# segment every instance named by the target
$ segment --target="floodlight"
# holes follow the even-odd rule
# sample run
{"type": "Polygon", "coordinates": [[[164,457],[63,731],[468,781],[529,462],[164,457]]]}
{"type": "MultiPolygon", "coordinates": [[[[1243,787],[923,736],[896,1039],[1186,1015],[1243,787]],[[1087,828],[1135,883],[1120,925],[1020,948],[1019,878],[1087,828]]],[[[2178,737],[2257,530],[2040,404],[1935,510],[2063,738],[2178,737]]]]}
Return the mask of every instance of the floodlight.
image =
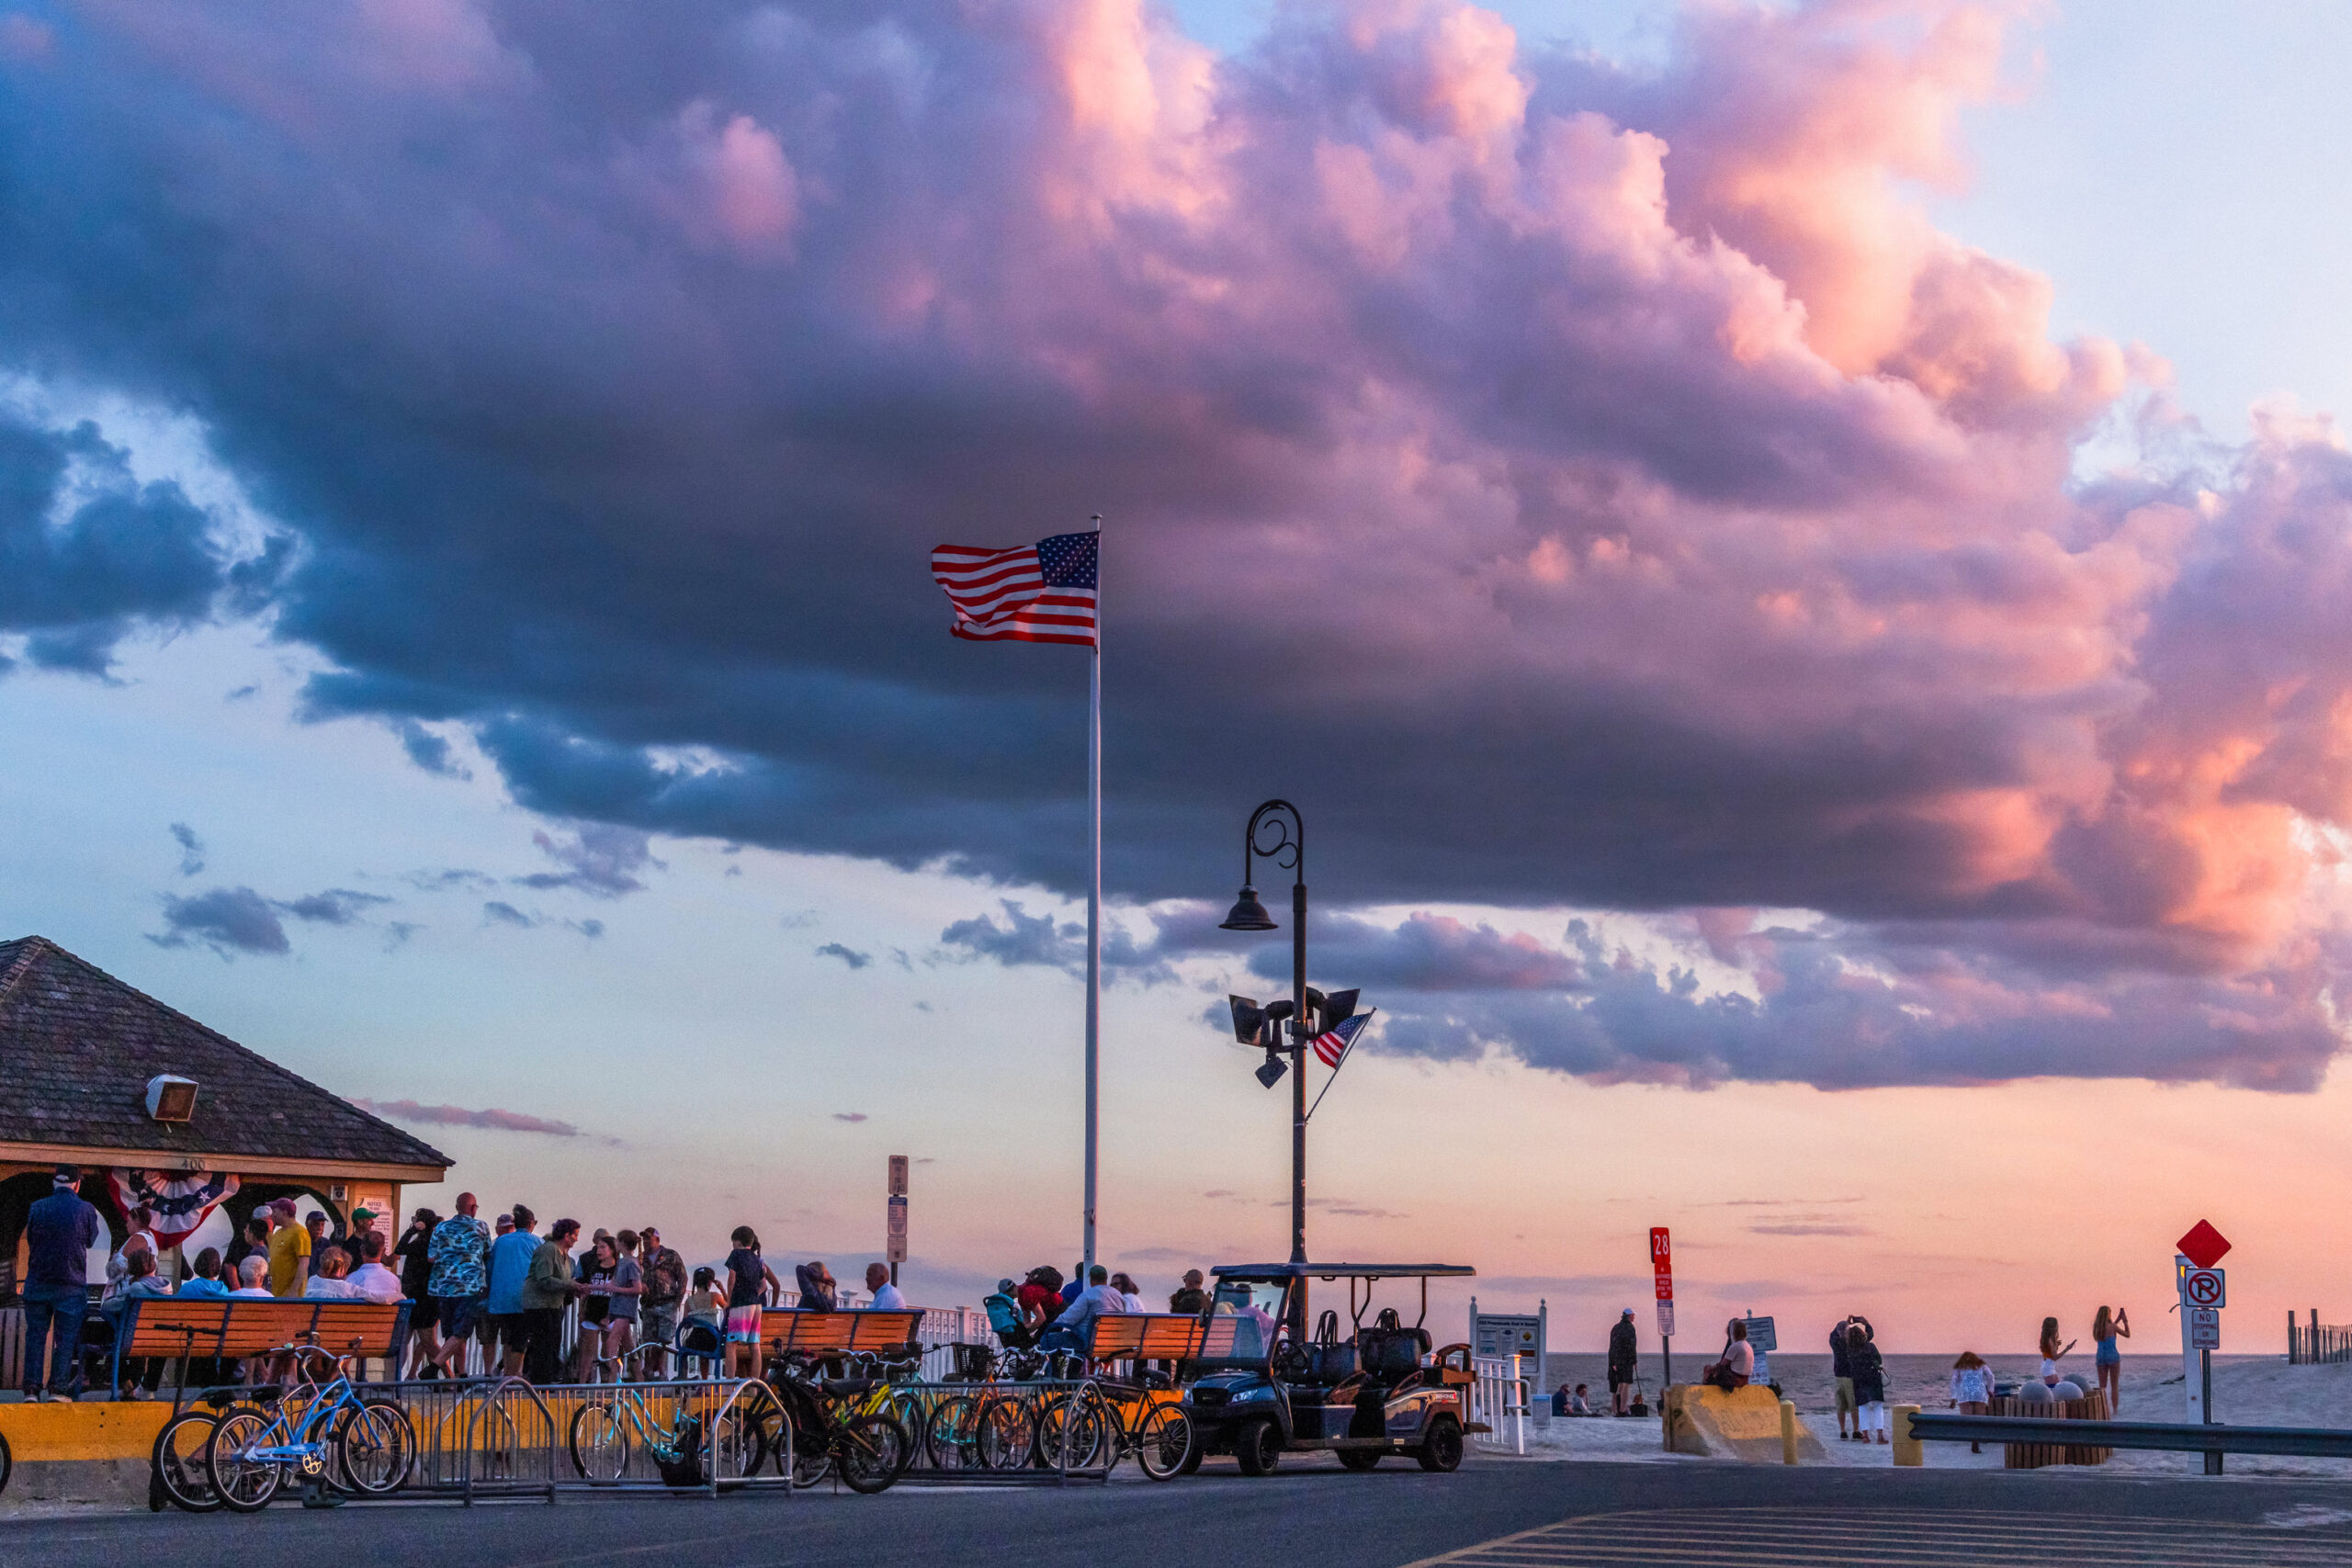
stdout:
{"type": "Polygon", "coordinates": [[[1255,1043],[1265,1021],[1265,1012],[1254,999],[1232,994],[1228,998],[1231,1009],[1235,1038],[1242,1044],[1255,1043]]]}
{"type": "Polygon", "coordinates": [[[1286,1065],[1278,1055],[1270,1050],[1265,1060],[1254,1075],[1263,1087],[1271,1089],[1281,1079],[1286,1069],[1286,1065]]]}

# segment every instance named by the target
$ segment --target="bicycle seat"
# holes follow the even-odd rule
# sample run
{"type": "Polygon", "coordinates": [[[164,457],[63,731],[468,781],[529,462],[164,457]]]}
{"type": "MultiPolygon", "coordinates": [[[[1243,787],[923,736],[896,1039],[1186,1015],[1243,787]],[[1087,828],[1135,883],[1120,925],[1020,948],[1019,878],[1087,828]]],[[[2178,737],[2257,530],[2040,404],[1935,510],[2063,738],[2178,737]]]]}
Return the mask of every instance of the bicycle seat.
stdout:
{"type": "Polygon", "coordinates": [[[853,1397],[868,1393],[876,1385],[877,1380],[871,1377],[821,1380],[820,1386],[827,1395],[836,1397],[853,1397]]]}
{"type": "Polygon", "coordinates": [[[200,1395],[201,1402],[216,1410],[224,1410],[243,1398],[260,1398],[264,1391],[225,1387],[208,1390],[200,1395]]]}
{"type": "MultiPolygon", "coordinates": [[[[258,1384],[243,1391],[243,1396],[262,1404],[273,1404],[282,1400],[286,1391],[283,1384],[258,1384]]],[[[236,1396],[232,1392],[224,1396],[217,1395],[212,1397],[223,1399],[223,1403],[236,1396]]]]}

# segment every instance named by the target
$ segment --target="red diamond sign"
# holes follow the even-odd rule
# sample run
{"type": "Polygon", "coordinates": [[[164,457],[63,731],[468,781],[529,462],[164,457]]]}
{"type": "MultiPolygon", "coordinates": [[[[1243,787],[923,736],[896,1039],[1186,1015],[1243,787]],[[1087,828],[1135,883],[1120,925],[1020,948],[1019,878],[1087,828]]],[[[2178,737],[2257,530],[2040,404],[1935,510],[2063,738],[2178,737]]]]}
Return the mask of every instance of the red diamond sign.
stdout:
{"type": "Polygon", "coordinates": [[[2177,1250],[2199,1269],[2211,1269],[2231,1248],[2231,1244],[2208,1222],[2202,1220],[2177,1242],[2177,1250]]]}

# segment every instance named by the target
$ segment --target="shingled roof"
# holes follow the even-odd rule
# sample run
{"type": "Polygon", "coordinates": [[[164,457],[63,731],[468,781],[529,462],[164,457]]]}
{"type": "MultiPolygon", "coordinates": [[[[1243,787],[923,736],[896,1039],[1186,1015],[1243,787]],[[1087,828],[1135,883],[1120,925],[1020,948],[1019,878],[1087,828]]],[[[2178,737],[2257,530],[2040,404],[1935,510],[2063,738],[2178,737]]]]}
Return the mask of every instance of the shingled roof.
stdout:
{"type": "Polygon", "coordinates": [[[269,1158],[447,1168],[452,1162],[430,1145],[266,1059],[37,935],[0,942],[0,1142],[164,1155],[248,1157],[262,1170],[269,1158]],[[193,1118],[187,1123],[157,1123],[145,1111],[145,1089],[150,1078],[167,1072],[196,1080],[200,1088],[193,1118]]]}

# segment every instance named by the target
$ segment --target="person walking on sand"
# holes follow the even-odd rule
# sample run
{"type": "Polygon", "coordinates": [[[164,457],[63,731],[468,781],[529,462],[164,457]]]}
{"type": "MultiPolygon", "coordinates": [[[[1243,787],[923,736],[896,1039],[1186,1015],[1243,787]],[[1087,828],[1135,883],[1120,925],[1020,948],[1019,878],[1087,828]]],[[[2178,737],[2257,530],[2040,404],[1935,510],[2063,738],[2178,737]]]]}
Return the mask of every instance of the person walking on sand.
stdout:
{"type": "Polygon", "coordinates": [[[1633,1388],[1637,1370],[1637,1335],[1634,1309],[1626,1307],[1610,1331],[1608,1337],[1606,1374],[1611,1393],[1613,1415],[1620,1417],[1629,1416],[1633,1388]]]}
{"type": "MultiPolygon", "coordinates": [[[[1960,1415],[1981,1416],[1988,1414],[1993,1384],[1992,1371],[1983,1359],[1972,1350],[1964,1350],[1955,1362],[1950,1377],[1951,1402],[1960,1415]]],[[[1981,1453],[1981,1443],[1972,1441],[1971,1453],[1981,1453]]]]}
{"type": "Polygon", "coordinates": [[[2095,1348],[2095,1369],[2099,1389],[2107,1394],[2110,1420],[2120,1416],[2120,1362],[2119,1338],[2131,1337],[2127,1310],[2119,1308],[2111,1313],[2106,1304],[2098,1309],[2093,1326],[2095,1348]]]}
{"type": "Polygon", "coordinates": [[[2062,1348],[2059,1341],[2059,1318],[2048,1315],[2044,1320],[2040,1337],[2041,1362],[2039,1371],[2040,1380],[2046,1386],[2054,1388],[2062,1380],[2063,1374],[2060,1363],[2065,1354],[2071,1351],[2076,1342],[2069,1339],[2062,1348]]]}
{"type": "Polygon", "coordinates": [[[1875,1433],[1877,1442],[1882,1445],[1889,1443],[1883,1363],[1881,1354],[1858,1324],[1848,1329],[1848,1361],[1853,1380],[1858,1408],[1857,1420],[1862,1441],[1871,1441],[1869,1434],[1875,1433]]]}

